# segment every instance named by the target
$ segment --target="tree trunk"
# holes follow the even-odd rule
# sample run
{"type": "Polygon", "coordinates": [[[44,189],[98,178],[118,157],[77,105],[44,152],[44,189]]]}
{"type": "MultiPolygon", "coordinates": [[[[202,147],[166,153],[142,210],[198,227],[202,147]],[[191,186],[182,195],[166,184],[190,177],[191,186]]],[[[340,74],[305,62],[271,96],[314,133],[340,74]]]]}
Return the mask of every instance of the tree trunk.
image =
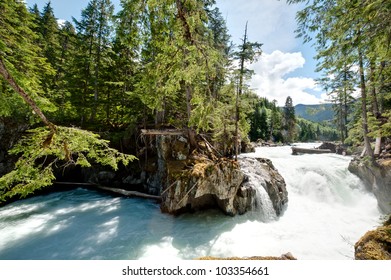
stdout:
{"type": "Polygon", "coordinates": [[[191,109],[192,92],[191,88],[188,84],[186,87],[186,98],[187,112],[188,124],[190,123],[191,113],[192,107],[191,109]]]}
{"type": "Polygon", "coordinates": [[[41,110],[36,104],[32,98],[19,86],[11,75],[8,71],[1,57],[0,58],[0,73],[9,84],[23,99],[33,110],[39,117],[46,126],[48,126],[52,133],[56,133],[56,126],[48,120],[41,110]]]}
{"type": "Polygon", "coordinates": [[[239,83],[236,98],[236,111],[235,132],[235,160],[237,160],[237,157],[239,153],[239,131],[240,111],[240,98],[242,94],[243,89],[244,69],[245,54],[244,54],[246,46],[247,40],[247,23],[246,21],[244,40],[243,38],[242,52],[240,60],[240,64],[239,83]]]}
{"type": "Polygon", "coordinates": [[[370,67],[370,72],[371,90],[371,95],[372,107],[372,111],[375,117],[378,118],[380,117],[380,113],[379,108],[377,95],[375,81],[375,67],[373,62],[371,60],[370,67]]]}
{"type": "Polygon", "coordinates": [[[362,113],[362,125],[364,141],[367,156],[368,155],[371,159],[374,163],[374,155],[368,135],[368,130],[367,109],[367,97],[366,90],[365,77],[364,70],[363,55],[360,49],[359,52],[359,62],[360,84],[361,89],[362,113]]]}
{"type": "Polygon", "coordinates": [[[381,141],[382,143],[381,139],[383,138],[379,137],[376,137],[375,147],[374,152],[374,156],[378,157],[380,155],[381,149],[381,141]]]}

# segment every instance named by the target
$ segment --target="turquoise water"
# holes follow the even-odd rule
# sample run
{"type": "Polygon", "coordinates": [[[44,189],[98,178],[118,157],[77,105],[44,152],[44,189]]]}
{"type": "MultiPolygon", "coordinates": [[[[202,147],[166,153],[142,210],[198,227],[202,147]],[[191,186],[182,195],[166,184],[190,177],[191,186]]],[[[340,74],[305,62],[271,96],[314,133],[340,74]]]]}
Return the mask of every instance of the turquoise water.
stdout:
{"type": "Polygon", "coordinates": [[[278,256],[289,251],[299,259],[350,259],[354,257],[353,245],[364,233],[379,224],[380,213],[373,195],[366,192],[360,180],[346,171],[350,158],[334,155],[315,155],[291,156],[289,147],[259,148],[256,153],[245,156],[260,156],[270,158],[287,182],[289,200],[288,207],[283,216],[277,219],[264,219],[262,210],[255,210],[242,216],[228,217],[216,210],[176,217],[161,213],[158,205],[152,201],[108,196],[91,190],[79,189],[26,199],[0,208],[0,259],[162,259],[191,259],[206,255],[221,256],[238,256],[269,255],[278,256]]]}

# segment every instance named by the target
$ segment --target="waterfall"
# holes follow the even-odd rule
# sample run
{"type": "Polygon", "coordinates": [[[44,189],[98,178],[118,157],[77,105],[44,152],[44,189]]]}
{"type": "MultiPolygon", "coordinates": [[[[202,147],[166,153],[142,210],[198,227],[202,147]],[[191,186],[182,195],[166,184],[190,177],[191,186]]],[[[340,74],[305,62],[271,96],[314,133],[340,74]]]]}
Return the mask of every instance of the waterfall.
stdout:
{"type": "Polygon", "coordinates": [[[265,222],[275,220],[277,217],[277,215],[272,202],[268,193],[266,189],[266,183],[261,171],[261,163],[254,158],[242,157],[240,159],[240,164],[242,172],[247,176],[247,180],[244,184],[245,186],[250,187],[256,190],[256,197],[253,204],[254,212],[258,212],[260,220],[265,222]]]}
{"type": "Polygon", "coordinates": [[[90,190],[79,189],[26,199],[5,206],[0,208],[0,259],[129,259],[160,260],[162,255],[166,259],[192,259],[207,255],[224,257],[237,256],[279,256],[290,251],[295,257],[302,260],[309,259],[334,260],[355,258],[353,244],[368,231],[379,225],[381,216],[374,196],[366,191],[361,181],[347,170],[350,158],[332,154],[292,156],[290,147],[281,147],[269,148],[264,147],[244,156],[256,158],[269,158],[285,180],[289,197],[289,202],[283,215],[276,219],[268,197],[255,167],[250,159],[244,168],[249,178],[248,182],[258,190],[259,203],[262,207],[249,213],[233,217],[224,216],[220,211],[214,210],[175,217],[161,213],[158,205],[151,201],[113,197],[90,190]]]}

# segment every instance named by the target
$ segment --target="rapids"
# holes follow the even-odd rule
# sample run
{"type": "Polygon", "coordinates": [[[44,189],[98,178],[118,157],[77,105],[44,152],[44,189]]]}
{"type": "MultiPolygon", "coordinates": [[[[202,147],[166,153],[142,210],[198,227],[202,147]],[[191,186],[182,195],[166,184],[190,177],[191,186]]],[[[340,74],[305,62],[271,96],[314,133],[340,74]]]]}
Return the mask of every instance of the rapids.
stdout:
{"type": "MultiPolygon", "coordinates": [[[[25,199],[0,208],[0,259],[166,259],[191,259],[208,255],[225,257],[232,256],[279,256],[290,251],[297,259],[310,259],[333,260],[354,258],[354,243],[367,231],[379,225],[381,216],[374,196],[366,191],[361,181],[347,170],[350,158],[332,154],[291,156],[290,147],[276,147],[274,148],[258,148],[256,153],[241,155],[248,157],[264,157],[270,159],[286,181],[289,201],[287,208],[281,217],[276,217],[274,212],[269,209],[257,209],[241,216],[228,217],[215,210],[173,217],[160,212],[159,205],[147,200],[112,197],[90,190],[78,189],[25,199]]],[[[264,192],[259,188],[260,200],[268,202],[264,192]]]]}

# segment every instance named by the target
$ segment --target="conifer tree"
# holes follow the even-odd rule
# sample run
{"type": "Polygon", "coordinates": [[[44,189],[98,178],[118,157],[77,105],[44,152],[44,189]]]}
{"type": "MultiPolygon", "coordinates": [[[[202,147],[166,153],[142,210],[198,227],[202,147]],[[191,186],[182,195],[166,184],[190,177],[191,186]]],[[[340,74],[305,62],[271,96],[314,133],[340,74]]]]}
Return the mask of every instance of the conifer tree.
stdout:
{"type": "Polygon", "coordinates": [[[77,68],[80,68],[80,89],[79,94],[81,95],[80,102],[81,125],[88,121],[93,124],[98,113],[99,105],[101,98],[101,90],[104,86],[105,82],[103,76],[108,73],[104,73],[108,68],[110,61],[108,54],[111,50],[112,22],[114,7],[110,0],[91,0],[82,12],[80,21],[74,20],[78,35],[78,47],[80,51],[77,57],[80,64],[77,68]]]}
{"type": "MultiPolygon", "coordinates": [[[[42,54],[47,60],[51,66],[54,70],[58,70],[58,58],[60,53],[59,34],[59,27],[56,19],[54,15],[53,9],[50,0],[44,7],[38,22],[39,22],[38,30],[40,39],[39,44],[42,50],[42,54]]],[[[42,84],[46,93],[47,91],[52,96],[56,94],[54,90],[55,86],[55,79],[56,73],[54,72],[43,77],[42,84]]]]}
{"type": "Polygon", "coordinates": [[[247,23],[246,23],[244,36],[242,40],[242,44],[239,46],[239,50],[235,53],[235,57],[239,63],[239,68],[237,72],[237,78],[236,105],[236,111],[235,134],[235,160],[239,152],[240,138],[239,126],[241,113],[240,110],[241,104],[241,97],[245,89],[245,81],[250,78],[253,73],[254,72],[245,67],[245,63],[251,63],[257,60],[258,57],[261,53],[261,48],[262,44],[255,42],[249,42],[247,34],[247,23]]]}
{"type": "Polygon", "coordinates": [[[289,95],[286,99],[285,105],[283,109],[284,117],[284,123],[285,141],[289,143],[295,140],[296,119],[295,112],[295,108],[294,108],[292,99],[289,95]]]}
{"type": "MultiPolygon", "coordinates": [[[[43,57],[40,55],[41,51],[40,47],[36,44],[38,36],[32,31],[35,27],[33,15],[28,11],[23,1],[8,1],[0,0],[0,58],[4,66],[13,77],[18,84],[31,93],[31,97],[43,111],[51,111],[56,109],[47,98],[41,86],[41,82],[44,76],[52,74],[53,70],[43,57]]],[[[30,111],[21,98],[14,94],[9,85],[5,80],[1,79],[0,110],[0,116],[10,116],[19,117],[25,120],[35,121],[30,112],[30,111]]]]}
{"type": "MultiPolygon", "coordinates": [[[[382,81],[387,80],[384,67],[390,60],[390,54],[389,50],[391,45],[389,24],[391,7],[378,0],[358,1],[335,1],[331,0],[323,1],[316,0],[306,6],[297,16],[299,24],[298,35],[306,41],[312,40],[314,35],[315,43],[318,53],[318,58],[322,59],[321,68],[327,65],[343,70],[344,65],[355,65],[357,70],[357,85],[360,89],[361,95],[360,99],[361,105],[361,118],[362,136],[367,154],[374,162],[374,154],[371,145],[371,137],[375,137],[380,140],[384,132],[379,126],[371,126],[369,122],[372,113],[369,109],[375,112],[377,118],[382,120],[379,108],[383,105],[377,95],[381,88],[382,81]],[[368,106],[370,100],[372,104],[368,106]]],[[[289,3],[304,2],[301,0],[288,0],[289,3]]],[[[381,126],[387,125],[384,121],[381,126]]]]}

